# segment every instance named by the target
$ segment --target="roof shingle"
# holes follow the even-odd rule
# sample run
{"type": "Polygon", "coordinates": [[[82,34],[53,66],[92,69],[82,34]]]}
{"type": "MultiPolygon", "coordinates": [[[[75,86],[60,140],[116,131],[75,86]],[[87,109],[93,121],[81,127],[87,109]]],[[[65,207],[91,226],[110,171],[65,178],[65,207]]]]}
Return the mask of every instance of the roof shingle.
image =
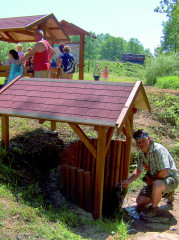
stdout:
{"type": "Polygon", "coordinates": [[[11,85],[5,90],[0,93],[0,114],[7,114],[13,116],[37,118],[49,120],[53,120],[67,122],[77,122],[83,124],[88,124],[110,126],[114,127],[119,116],[135,84],[133,83],[113,83],[73,80],[50,79],[20,78],[11,85]]]}

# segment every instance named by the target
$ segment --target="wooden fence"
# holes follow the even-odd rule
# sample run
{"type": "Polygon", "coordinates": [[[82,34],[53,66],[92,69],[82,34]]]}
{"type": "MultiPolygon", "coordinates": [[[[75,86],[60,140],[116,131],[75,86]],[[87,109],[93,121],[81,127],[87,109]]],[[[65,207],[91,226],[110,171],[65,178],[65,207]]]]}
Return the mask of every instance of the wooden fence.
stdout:
{"type": "MultiPolygon", "coordinates": [[[[62,190],[64,195],[67,199],[71,200],[79,205],[80,207],[85,209],[86,211],[93,212],[94,202],[94,192],[95,172],[95,168],[96,160],[83,143],[79,140],[69,144],[64,150],[61,159],[61,166],[62,186],[62,190]]],[[[112,140],[107,153],[105,161],[104,189],[103,200],[108,197],[115,187],[117,182],[121,182],[123,180],[123,176],[126,170],[124,167],[125,152],[126,142],[121,140],[112,140]]],[[[97,143],[97,139],[91,139],[91,140],[96,148],[97,143]]]]}

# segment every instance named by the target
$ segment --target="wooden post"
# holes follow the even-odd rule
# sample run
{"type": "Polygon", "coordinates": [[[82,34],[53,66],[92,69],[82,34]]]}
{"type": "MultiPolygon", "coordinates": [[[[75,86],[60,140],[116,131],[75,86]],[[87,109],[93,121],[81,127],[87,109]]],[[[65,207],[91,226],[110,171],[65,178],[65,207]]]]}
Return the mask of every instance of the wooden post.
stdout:
{"type": "Polygon", "coordinates": [[[82,34],[80,36],[80,46],[79,61],[79,80],[84,80],[84,50],[85,40],[85,36],[86,35],[82,34]]]}
{"type": "Polygon", "coordinates": [[[9,146],[9,116],[5,116],[3,115],[1,116],[2,130],[2,141],[5,148],[8,148],[9,146]]]}
{"type": "Polygon", "coordinates": [[[109,191],[112,192],[113,188],[114,181],[115,169],[116,165],[115,167],[116,162],[117,146],[117,141],[113,140],[115,141],[110,142],[112,143],[111,153],[112,151],[111,166],[110,176],[109,183],[109,191]]]}
{"type": "Polygon", "coordinates": [[[114,181],[113,185],[116,186],[117,181],[118,183],[119,175],[121,160],[121,155],[122,145],[122,141],[117,141],[117,149],[116,162],[115,173],[114,177],[114,181]]]}
{"type": "Polygon", "coordinates": [[[71,167],[71,198],[73,202],[76,202],[77,198],[76,189],[77,189],[76,185],[77,177],[77,168],[75,167],[71,167]]]}
{"type": "Polygon", "coordinates": [[[103,195],[104,177],[105,160],[106,146],[106,127],[102,126],[99,126],[98,136],[97,149],[96,169],[95,185],[94,200],[94,219],[97,219],[102,217],[102,213],[103,195]]]}
{"type": "Polygon", "coordinates": [[[70,201],[71,197],[71,169],[69,165],[66,167],[66,195],[67,199],[69,199],[70,201]]]}
{"type": "Polygon", "coordinates": [[[51,121],[51,129],[52,131],[56,131],[56,121],[51,121]]]}
{"type": "Polygon", "coordinates": [[[128,177],[129,170],[130,164],[130,157],[131,151],[132,135],[132,130],[133,118],[133,114],[131,114],[127,120],[126,125],[127,134],[126,139],[126,143],[125,154],[124,167],[123,180],[126,180],[128,177]]]}
{"type": "Polygon", "coordinates": [[[78,169],[77,172],[77,202],[82,209],[84,205],[83,200],[84,199],[83,194],[83,178],[84,170],[82,169],[78,169]]]}
{"type": "Polygon", "coordinates": [[[91,173],[89,171],[85,171],[84,174],[84,207],[86,211],[91,212],[91,200],[92,202],[91,195],[91,173]]]}
{"type": "Polygon", "coordinates": [[[61,167],[61,172],[62,178],[61,176],[62,186],[62,192],[65,197],[66,195],[66,168],[67,164],[63,164],[61,167]]]}

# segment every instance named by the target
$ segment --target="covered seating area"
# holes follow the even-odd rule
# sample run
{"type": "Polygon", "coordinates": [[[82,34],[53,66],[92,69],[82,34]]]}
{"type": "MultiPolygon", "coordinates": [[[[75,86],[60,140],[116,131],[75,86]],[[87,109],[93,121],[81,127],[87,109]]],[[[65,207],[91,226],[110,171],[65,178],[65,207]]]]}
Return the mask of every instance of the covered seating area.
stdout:
{"type": "MultiPolygon", "coordinates": [[[[59,42],[63,42],[67,43],[70,42],[70,37],[68,36],[79,35],[80,39],[79,45],[80,43],[79,62],[79,79],[82,80],[84,79],[84,57],[85,35],[90,37],[97,38],[95,36],[82,29],[75,25],[64,20],[59,23],[53,13],[48,15],[42,15],[32,16],[20,17],[4,18],[0,18],[0,41],[12,43],[34,42],[34,32],[37,28],[43,30],[44,34],[44,38],[53,46],[54,43],[58,44],[59,42]]],[[[0,77],[2,71],[4,70],[0,69],[0,77]]]]}

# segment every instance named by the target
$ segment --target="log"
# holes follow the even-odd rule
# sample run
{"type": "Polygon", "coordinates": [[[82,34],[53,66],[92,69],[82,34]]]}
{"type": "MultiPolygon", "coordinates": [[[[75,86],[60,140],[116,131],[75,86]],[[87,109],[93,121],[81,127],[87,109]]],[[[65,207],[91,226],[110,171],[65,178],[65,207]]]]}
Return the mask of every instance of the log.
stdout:
{"type": "Polygon", "coordinates": [[[92,197],[91,190],[91,173],[89,171],[85,171],[84,174],[84,209],[89,212],[93,211],[92,210],[92,200],[91,195],[92,197]]]}
{"type": "Polygon", "coordinates": [[[83,178],[84,170],[82,169],[78,169],[77,172],[77,203],[82,209],[84,205],[83,198],[83,178]]]}
{"type": "Polygon", "coordinates": [[[76,203],[77,201],[77,192],[76,194],[77,188],[77,168],[75,167],[71,167],[71,200],[76,203]]]}

